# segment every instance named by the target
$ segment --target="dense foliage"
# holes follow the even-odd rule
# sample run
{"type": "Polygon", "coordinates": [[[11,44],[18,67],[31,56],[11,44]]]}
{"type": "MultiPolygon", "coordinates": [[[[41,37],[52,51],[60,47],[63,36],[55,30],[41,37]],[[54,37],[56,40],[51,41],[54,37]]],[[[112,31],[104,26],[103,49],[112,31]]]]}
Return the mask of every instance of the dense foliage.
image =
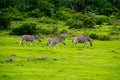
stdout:
{"type": "MultiPolygon", "coordinates": [[[[2,16],[2,20],[0,20],[0,25],[2,29],[6,29],[6,26],[8,26],[10,22],[10,20],[9,21],[8,16],[10,16],[10,19],[15,21],[22,21],[26,18],[32,17],[36,18],[47,17],[53,18],[49,20],[48,19],[48,23],[52,23],[51,22],[52,19],[58,20],[67,21],[67,23],[65,23],[70,25],[67,25],[71,27],[69,28],[94,28],[95,24],[96,24],[100,25],[105,23],[110,24],[111,24],[112,21],[109,19],[114,19],[112,18],[118,19],[120,18],[119,13],[120,15],[120,0],[0,0],[0,13],[4,14],[7,14],[4,16],[2,16]],[[73,21],[72,24],[69,24],[70,21],[71,20],[73,21]],[[99,15],[104,15],[102,16],[97,16],[99,15]],[[8,21],[5,20],[7,20],[8,18],[8,21]],[[4,24],[5,21],[5,26],[4,24]]],[[[54,23],[56,23],[55,20],[54,23]]],[[[1,14],[0,15],[1,17],[1,14]]]]}
{"type": "Polygon", "coordinates": [[[9,8],[10,6],[12,7],[16,7],[19,11],[24,12],[28,12],[34,10],[34,9],[38,9],[46,15],[49,16],[51,16],[51,14],[56,12],[57,11],[62,7],[66,7],[77,11],[78,12],[82,11],[83,12],[89,12],[87,11],[98,13],[96,14],[110,15],[114,13],[119,11],[120,7],[120,0],[1,0],[0,3],[0,7],[1,9],[5,8],[9,8]]]}
{"type": "Polygon", "coordinates": [[[38,30],[35,23],[25,23],[19,27],[13,29],[11,33],[12,34],[18,35],[29,34],[37,34],[38,32],[38,30]]]}
{"type": "Polygon", "coordinates": [[[7,29],[8,29],[9,25],[11,20],[9,16],[8,16],[4,13],[5,14],[1,13],[0,14],[0,30],[7,29]]]}
{"type": "Polygon", "coordinates": [[[100,35],[93,33],[89,34],[89,37],[92,37],[90,38],[95,39],[103,41],[111,40],[111,37],[108,35],[100,35]]]}

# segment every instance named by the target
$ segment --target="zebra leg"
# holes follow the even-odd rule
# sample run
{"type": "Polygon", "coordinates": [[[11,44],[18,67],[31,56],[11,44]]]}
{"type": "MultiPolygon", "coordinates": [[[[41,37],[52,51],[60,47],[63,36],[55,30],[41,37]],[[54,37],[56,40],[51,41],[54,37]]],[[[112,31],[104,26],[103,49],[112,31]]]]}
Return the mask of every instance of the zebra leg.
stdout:
{"type": "Polygon", "coordinates": [[[20,38],[19,47],[21,45],[23,40],[21,39],[20,38]]]}
{"type": "Polygon", "coordinates": [[[32,46],[32,42],[34,41],[30,41],[30,46],[32,46]]]}
{"type": "Polygon", "coordinates": [[[74,45],[75,47],[77,43],[75,43],[74,45]]]}
{"type": "Polygon", "coordinates": [[[92,47],[93,46],[91,41],[90,43],[89,41],[90,46],[92,47]]]}
{"type": "Polygon", "coordinates": [[[48,42],[47,45],[48,43],[48,49],[50,49],[52,44],[53,43],[48,42]]]}
{"type": "Polygon", "coordinates": [[[26,46],[26,40],[23,41],[25,46],[26,46]]]}
{"type": "Polygon", "coordinates": [[[20,38],[19,47],[21,45],[22,41],[20,38]]]}
{"type": "Polygon", "coordinates": [[[73,43],[73,47],[75,47],[77,43],[73,43]]]}
{"type": "Polygon", "coordinates": [[[57,50],[59,48],[59,44],[57,42],[56,46],[57,50]]]}
{"type": "Polygon", "coordinates": [[[88,42],[84,42],[84,47],[86,47],[86,43],[88,42]]]}
{"type": "Polygon", "coordinates": [[[36,41],[35,40],[33,41],[35,46],[36,46],[36,41]]]}

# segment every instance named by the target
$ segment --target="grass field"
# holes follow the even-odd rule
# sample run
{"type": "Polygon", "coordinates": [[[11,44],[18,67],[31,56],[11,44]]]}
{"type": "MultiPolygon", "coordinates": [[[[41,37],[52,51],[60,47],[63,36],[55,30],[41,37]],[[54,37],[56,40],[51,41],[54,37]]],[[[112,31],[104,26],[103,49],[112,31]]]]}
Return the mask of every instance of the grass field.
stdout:
{"type": "Polygon", "coordinates": [[[27,19],[24,21],[16,21],[12,22],[11,27],[12,28],[20,26],[23,23],[28,22],[32,22],[36,23],[38,27],[48,28],[52,29],[53,27],[57,26],[59,30],[67,29],[71,34],[72,32],[72,36],[70,36],[66,37],[66,45],[60,44],[60,48],[55,50],[54,45],[52,49],[48,49],[47,45],[48,35],[44,40],[43,38],[41,43],[40,44],[37,40],[37,44],[36,46],[32,45],[33,46],[28,45],[30,44],[28,41],[27,46],[21,45],[20,47],[18,44],[21,36],[17,36],[9,35],[9,31],[0,31],[0,80],[120,80],[120,34],[111,36],[112,40],[108,41],[106,41],[94,40],[93,45],[93,47],[90,47],[88,43],[87,46],[88,47],[84,47],[83,48],[84,44],[77,44],[77,46],[76,47],[72,47],[72,39],[74,35],[78,35],[86,33],[88,34],[93,33],[103,35],[107,35],[109,34],[111,30],[111,26],[105,25],[97,29],[88,29],[84,30],[82,29],[77,31],[71,30],[68,30],[68,25],[66,27],[65,24],[61,22],[55,25],[56,24],[48,24],[40,23],[39,24],[38,19],[36,19],[30,18],[32,19],[27,19]],[[13,60],[12,62],[7,62],[6,60],[10,58],[14,59],[13,60]],[[43,57],[47,58],[43,61],[42,59],[43,57]]]}
{"type": "Polygon", "coordinates": [[[10,36],[5,33],[1,32],[0,35],[0,80],[120,80],[120,41],[116,40],[108,41],[104,41],[94,40],[93,47],[89,47],[83,48],[83,44],[79,44],[75,47],[71,47],[71,39],[66,39],[66,44],[65,46],[61,44],[59,49],[53,49],[55,48],[49,49],[48,49],[46,45],[47,39],[43,39],[41,43],[37,42],[37,45],[35,46],[29,46],[29,43],[27,43],[27,46],[21,45],[23,46],[18,46],[20,36],[10,36]],[[6,59],[11,57],[15,60],[12,62],[6,62],[6,59]],[[40,60],[39,58],[44,56],[48,58],[45,60],[40,60]]]}

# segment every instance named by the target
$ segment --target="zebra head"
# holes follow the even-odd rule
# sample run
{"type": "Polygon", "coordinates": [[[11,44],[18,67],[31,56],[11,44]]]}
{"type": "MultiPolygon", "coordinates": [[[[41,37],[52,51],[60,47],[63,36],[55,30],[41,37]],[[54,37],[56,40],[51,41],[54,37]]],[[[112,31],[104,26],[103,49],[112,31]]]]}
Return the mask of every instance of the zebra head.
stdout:
{"type": "Polygon", "coordinates": [[[37,39],[40,43],[41,41],[41,40],[40,36],[36,35],[34,36],[36,40],[37,39]]]}
{"type": "Polygon", "coordinates": [[[93,39],[88,37],[87,39],[90,44],[90,46],[94,46],[91,44],[93,43],[93,39]]]}
{"type": "Polygon", "coordinates": [[[59,38],[59,42],[63,43],[65,46],[66,42],[65,44],[65,38],[59,38]]]}

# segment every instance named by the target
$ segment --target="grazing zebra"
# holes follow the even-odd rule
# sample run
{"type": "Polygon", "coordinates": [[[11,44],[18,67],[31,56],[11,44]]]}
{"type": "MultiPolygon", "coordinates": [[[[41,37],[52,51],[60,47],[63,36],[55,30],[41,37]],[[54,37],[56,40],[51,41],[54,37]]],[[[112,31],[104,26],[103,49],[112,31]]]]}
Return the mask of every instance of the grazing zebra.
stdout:
{"type": "Polygon", "coordinates": [[[58,46],[59,48],[59,43],[63,43],[65,46],[65,38],[50,38],[49,37],[48,42],[47,44],[50,49],[51,45],[55,44],[57,48],[58,46]]]}
{"type": "Polygon", "coordinates": [[[22,35],[20,39],[20,41],[19,45],[23,44],[21,43],[23,42],[26,47],[26,41],[30,41],[31,42],[30,44],[31,46],[33,41],[35,46],[36,44],[35,40],[37,39],[40,43],[41,41],[41,40],[39,36],[37,35],[22,35]]]}
{"type": "Polygon", "coordinates": [[[83,36],[78,36],[74,37],[73,41],[72,41],[74,46],[76,46],[77,43],[84,43],[84,45],[85,47],[87,42],[89,42],[90,46],[92,46],[93,39],[90,38],[85,35],[81,35],[83,36]]]}

